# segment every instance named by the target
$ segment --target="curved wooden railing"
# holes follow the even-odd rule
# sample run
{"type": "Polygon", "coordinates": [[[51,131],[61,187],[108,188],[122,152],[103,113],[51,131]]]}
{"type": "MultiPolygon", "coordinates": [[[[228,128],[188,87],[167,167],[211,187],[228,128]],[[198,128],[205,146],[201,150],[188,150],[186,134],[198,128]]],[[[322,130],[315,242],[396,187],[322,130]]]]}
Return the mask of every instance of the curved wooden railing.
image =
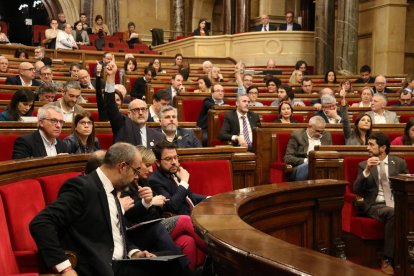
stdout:
{"type": "Polygon", "coordinates": [[[193,211],[192,219],[197,229],[204,235],[212,254],[214,269],[218,275],[354,275],[382,275],[375,271],[349,262],[345,260],[326,255],[330,254],[344,258],[344,245],[341,239],[341,210],[346,182],[335,180],[317,180],[291,183],[284,183],[252,187],[218,195],[208,199],[197,205],[193,211]]]}

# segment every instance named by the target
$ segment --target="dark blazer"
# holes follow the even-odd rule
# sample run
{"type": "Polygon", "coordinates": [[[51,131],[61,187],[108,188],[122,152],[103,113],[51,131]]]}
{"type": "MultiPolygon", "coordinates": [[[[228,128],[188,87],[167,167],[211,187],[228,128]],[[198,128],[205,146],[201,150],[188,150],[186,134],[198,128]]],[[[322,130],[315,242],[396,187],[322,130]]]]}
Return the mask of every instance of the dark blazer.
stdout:
{"type": "Polygon", "coordinates": [[[375,81],[375,78],[374,77],[370,77],[368,81],[369,82],[365,82],[362,78],[359,78],[353,83],[357,84],[372,83],[376,82],[375,81]]]}
{"type": "MultiPolygon", "coordinates": [[[[179,127],[177,127],[177,132],[176,137],[173,142],[174,142],[178,149],[179,148],[195,148],[202,147],[201,143],[200,142],[192,130],[187,129],[179,127]]],[[[160,133],[162,133],[160,127],[159,129],[160,133]]],[[[164,135],[164,139],[166,139],[165,137],[164,135]]]]}
{"type": "MultiPolygon", "coordinates": [[[[284,162],[291,165],[295,167],[304,163],[304,159],[308,157],[307,153],[309,145],[308,135],[307,137],[306,129],[300,129],[292,132],[291,136],[286,149],[286,153],[284,157],[284,162]]],[[[332,141],[331,136],[329,131],[325,131],[321,139],[321,145],[331,145],[332,141]]]]}
{"type": "Polygon", "coordinates": [[[203,102],[202,107],[198,117],[197,126],[201,128],[203,132],[204,131],[207,131],[207,123],[208,113],[209,109],[215,105],[214,99],[212,97],[208,97],[203,100],[203,102]]]}
{"type": "Polygon", "coordinates": [[[145,125],[146,131],[147,141],[147,145],[143,145],[147,147],[147,148],[151,148],[156,144],[161,141],[165,138],[163,134],[159,131],[154,128],[150,128],[146,126],[145,125]]]}
{"type": "MultiPolygon", "coordinates": [[[[297,23],[293,23],[293,31],[298,31],[302,30],[302,29],[301,25],[297,23]]],[[[286,23],[282,23],[281,25],[280,23],[279,30],[280,31],[286,31],[287,29],[287,25],[286,23]]]]}
{"type": "MultiPolygon", "coordinates": [[[[112,258],[114,246],[109,207],[106,193],[96,171],[90,174],[81,176],[67,180],[60,189],[58,197],[54,202],[49,205],[34,218],[30,225],[30,231],[38,247],[41,256],[48,267],[52,267],[66,260],[64,249],[74,251],[78,258],[78,263],[76,269],[79,275],[113,275],[112,264],[112,258]]],[[[128,252],[136,247],[126,240],[126,247],[128,252]]]]}
{"type": "MultiPolygon", "coordinates": [[[[377,166],[370,169],[370,175],[366,178],[364,177],[363,172],[366,166],[367,161],[359,162],[358,169],[358,175],[353,187],[354,192],[363,197],[364,197],[364,204],[360,207],[362,212],[366,212],[375,202],[378,194],[379,178],[377,166]]],[[[394,156],[388,155],[388,176],[395,176],[402,173],[408,173],[407,165],[404,159],[394,156]]]]}
{"type": "MultiPolygon", "coordinates": [[[[200,31],[198,28],[194,30],[193,33],[194,36],[200,36],[201,34],[200,35],[200,31]]],[[[205,31],[205,36],[209,36],[209,32],[206,28],[205,31]]]]}
{"type": "MultiPolygon", "coordinates": [[[[324,110],[320,110],[316,112],[315,111],[314,116],[319,116],[323,118],[327,124],[328,123],[329,123],[328,117],[327,117],[323,111],[324,110]]],[[[344,118],[342,113],[341,110],[338,110],[338,114],[341,118],[341,122],[337,122],[340,123],[341,123],[343,119],[344,118]]]]}
{"type": "Polygon", "coordinates": [[[141,145],[142,143],[140,132],[140,127],[135,123],[128,117],[120,113],[120,112],[115,102],[115,93],[106,93],[105,101],[105,105],[107,109],[107,113],[111,126],[113,134],[114,143],[119,142],[126,142],[130,143],[134,145],[141,145]]]}
{"type": "Polygon", "coordinates": [[[147,83],[143,77],[140,78],[136,79],[130,93],[132,98],[133,97],[139,99],[145,99],[145,94],[147,83]]]}
{"type": "MultiPolygon", "coordinates": [[[[15,75],[17,76],[8,76],[6,79],[6,84],[11,85],[22,85],[22,83],[19,75],[15,75]]],[[[41,84],[39,80],[33,79],[32,82],[32,86],[40,86],[41,84]]]]}
{"type": "MultiPolygon", "coordinates": [[[[257,25],[255,28],[255,31],[260,32],[262,30],[263,26],[263,24],[259,24],[261,25],[257,25]]],[[[271,24],[269,24],[269,28],[268,31],[276,31],[276,26],[271,24]]]]}
{"type": "MultiPolygon", "coordinates": [[[[191,211],[189,206],[186,200],[186,196],[189,196],[194,205],[199,203],[206,198],[206,196],[192,193],[190,188],[186,189],[182,186],[178,186],[173,179],[172,180],[169,176],[157,169],[156,171],[149,176],[148,183],[152,189],[154,193],[158,195],[162,195],[169,199],[164,206],[165,211],[174,213],[180,215],[191,215],[191,211]]],[[[190,182],[191,184],[191,177],[190,182]]]]}
{"type": "MultiPolygon", "coordinates": [[[[224,121],[220,131],[219,136],[220,140],[233,142],[232,143],[235,145],[239,145],[234,143],[231,139],[233,135],[239,135],[240,132],[239,121],[236,110],[234,110],[226,113],[225,113],[224,117],[224,121]]],[[[249,111],[247,114],[247,117],[249,121],[249,123],[252,129],[255,128],[260,121],[259,115],[253,112],[249,111]]]]}
{"type": "MultiPolygon", "coordinates": [[[[380,92],[386,94],[393,93],[393,91],[386,87],[385,87],[383,92],[380,92]]],[[[376,88],[375,86],[373,87],[372,88],[375,94],[376,92],[377,94],[376,88]]]]}
{"type": "MultiPolygon", "coordinates": [[[[19,137],[15,140],[13,152],[12,159],[18,159],[30,157],[43,157],[48,156],[41,136],[39,130],[36,130],[35,132],[19,137]]],[[[56,150],[58,154],[61,153],[66,153],[68,152],[66,144],[61,140],[57,138],[56,150]]]]}

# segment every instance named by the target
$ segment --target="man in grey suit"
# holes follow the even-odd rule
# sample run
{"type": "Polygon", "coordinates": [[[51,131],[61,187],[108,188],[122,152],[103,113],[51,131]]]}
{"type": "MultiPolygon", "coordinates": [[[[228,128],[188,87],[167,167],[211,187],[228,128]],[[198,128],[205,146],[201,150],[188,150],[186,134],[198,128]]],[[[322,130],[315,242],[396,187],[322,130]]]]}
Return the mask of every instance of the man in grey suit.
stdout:
{"type": "Polygon", "coordinates": [[[403,173],[408,173],[407,165],[404,159],[395,156],[389,155],[390,147],[390,142],[388,136],[382,133],[374,133],[369,137],[367,149],[371,158],[358,164],[358,175],[354,185],[354,192],[363,197],[365,201],[361,207],[361,211],[370,217],[383,221],[385,225],[384,250],[384,257],[381,266],[381,270],[386,274],[393,275],[392,261],[394,256],[394,202],[392,192],[390,186],[388,177],[397,175],[403,173]]]}
{"type": "Polygon", "coordinates": [[[387,105],[387,99],[385,95],[381,93],[375,93],[372,99],[371,109],[372,110],[366,113],[371,116],[373,125],[374,124],[386,124],[399,123],[399,120],[396,113],[391,111],[385,110],[385,108],[387,105]]]}
{"type": "Polygon", "coordinates": [[[250,103],[250,98],[246,94],[242,95],[238,95],[236,102],[237,109],[229,112],[224,115],[224,120],[219,135],[220,140],[231,142],[234,146],[241,146],[248,147],[251,151],[253,142],[253,130],[257,125],[260,121],[259,115],[251,111],[249,111],[248,107],[250,103]]]}
{"type": "Polygon", "coordinates": [[[304,180],[308,179],[308,156],[309,152],[313,150],[316,145],[331,145],[332,141],[331,136],[329,132],[325,131],[326,122],[322,117],[318,116],[313,116],[309,121],[308,128],[294,131],[292,133],[287,146],[286,153],[284,158],[284,162],[294,167],[293,173],[290,178],[295,181],[304,180]]]}
{"type": "Polygon", "coordinates": [[[177,148],[196,148],[202,146],[200,142],[192,130],[182,128],[178,126],[177,113],[177,109],[168,105],[161,108],[160,112],[160,116],[161,132],[165,135],[165,139],[169,142],[175,144],[177,148]]]}

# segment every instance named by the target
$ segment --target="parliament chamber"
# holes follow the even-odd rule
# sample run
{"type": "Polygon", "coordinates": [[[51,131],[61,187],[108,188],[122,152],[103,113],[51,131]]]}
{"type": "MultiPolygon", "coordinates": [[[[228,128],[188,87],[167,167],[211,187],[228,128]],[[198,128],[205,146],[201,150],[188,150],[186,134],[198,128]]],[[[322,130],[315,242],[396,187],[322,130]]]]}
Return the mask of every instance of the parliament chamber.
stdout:
{"type": "MultiPolygon", "coordinates": [[[[388,90],[386,111],[395,112],[400,123],[372,124],[372,131],[386,134],[391,141],[401,136],[414,114],[414,106],[398,106],[403,85],[414,72],[414,50],[411,36],[414,14],[414,1],[369,0],[365,1],[301,0],[172,1],[130,1],[104,0],[86,1],[46,0],[43,4],[49,20],[64,12],[67,22],[77,22],[80,13],[86,14],[92,22],[96,14],[103,14],[112,34],[105,36],[105,48],[97,49],[98,35],[90,34],[91,45],[69,50],[50,49],[42,42],[49,21],[31,27],[31,41],[22,45],[11,21],[3,16],[1,30],[9,36],[11,44],[0,44],[0,55],[8,59],[8,71],[0,73],[0,112],[7,111],[14,95],[23,86],[7,84],[6,79],[20,74],[22,60],[14,54],[20,48],[30,54],[26,61],[35,65],[34,53],[38,46],[45,46],[45,56],[52,60],[53,82],[62,84],[78,79],[70,75],[69,66],[74,63],[86,70],[95,82],[96,63],[102,60],[103,52],[111,52],[119,70],[124,68],[125,54],[132,54],[138,66],[134,72],[116,73],[116,83],[124,85],[126,94],[118,112],[127,116],[131,112],[128,105],[135,82],[143,76],[149,63],[158,60],[164,69],[145,85],[144,99],[149,109],[156,100],[156,92],[170,87],[177,71],[176,54],[180,53],[186,64],[185,91],[178,91],[170,103],[177,109],[178,127],[192,131],[200,142],[203,138],[203,131],[198,122],[204,99],[212,96],[212,92],[199,92],[199,79],[210,74],[204,71],[203,62],[209,61],[222,72],[220,82],[224,95],[223,105],[215,105],[207,111],[207,138],[205,147],[176,149],[180,163],[191,174],[190,187],[196,193],[211,196],[193,208],[191,218],[196,230],[208,246],[210,275],[382,275],[380,268],[384,237],[384,222],[359,214],[360,197],[354,193],[353,186],[358,174],[358,163],[370,158],[367,146],[347,145],[342,123],[328,123],[325,130],[332,136],[332,145],[317,145],[308,155],[309,170],[308,181],[290,181],[294,168],[283,160],[293,131],[308,128],[309,120],[317,110],[312,104],[320,98],[319,91],[330,87],[339,106],[343,98],[340,83],[348,81],[353,85],[346,98],[348,116],[352,126],[359,115],[370,111],[371,107],[354,106],[361,101],[361,91],[366,88],[376,89],[376,83],[358,83],[360,66],[370,64],[373,76],[384,75],[388,90]],[[237,109],[239,85],[236,72],[240,63],[244,63],[244,73],[252,76],[252,84],[258,87],[257,101],[264,106],[250,106],[249,110],[259,115],[260,123],[251,131],[252,147],[235,146],[219,138],[226,114],[237,109]],[[294,123],[285,124],[275,122],[282,112],[272,103],[279,98],[278,92],[269,92],[265,78],[267,70],[284,85],[291,86],[295,98],[305,105],[292,107],[294,123]],[[298,60],[306,60],[307,70],[302,77],[312,79],[312,91],[304,94],[302,84],[292,83],[290,78],[298,60]],[[127,45],[122,36],[129,21],[137,23],[140,41],[135,46],[127,45]],[[281,31],[289,11],[302,26],[300,31],[281,31]],[[202,18],[206,21],[210,32],[208,36],[194,35],[202,18]],[[264,14],[276,30],[256,31],[264,14]],[[326,83],[325,72],[336,71],[335,83],[326,83]],[[154,34],[157,28],[163,28],[163,40],[160,44],[154,34]],[[270,70],[265,64],[272,58],[276,63],[270,70]]],[[[56,156],[11,160],[16,139],[39,129],[38,121],[0,121],[0,275],[58,275],[43,263],[29,229],[30,220],[58,197],[59,189],[66,180],[83,174],[89,154],[60,154],[56,156]]],[[[414,228],[413,203],[414,179],[410,174],[389,177],[395,200],[394,275],[414,275],[414,228]]],[[[82,88],[82,98],[86,101],[77,103],[92,115],[95,133],[101,149],[108,150],[116,140],[110,121],[100,121],[97,92],[90,88],[82,88]]],[[[413,145],[391,146],[391,154],[405,159],[410,173],[414,174],[414,149],[413,145]]],[[[64,122],[59,136],[62,140],[73,132],[73,122],[64,122]]],[[[36,117],[45,102],[35,101],[32,116],[36,117]]],[[[147,128],[158,130],[160,122],[146,122],[147,128]]],[[[24,87],[37,94],[38,86],[24,87]]],[[[0,3],[0,16],[7,6],[0,3]]],[[[58,91],[55,100],[64,96],[58,91]]]]}

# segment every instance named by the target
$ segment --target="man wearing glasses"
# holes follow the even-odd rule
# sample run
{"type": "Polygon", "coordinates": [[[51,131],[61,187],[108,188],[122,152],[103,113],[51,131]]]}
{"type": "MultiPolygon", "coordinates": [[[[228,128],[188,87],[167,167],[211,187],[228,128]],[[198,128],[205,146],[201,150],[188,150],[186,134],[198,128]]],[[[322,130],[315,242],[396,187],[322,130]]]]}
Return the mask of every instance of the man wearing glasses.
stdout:
{"type": "Polygon", "coordinates": [[[392,106],[413,106],[414,104],[413,102],[412,104],[412,93],[409,92],[405,90],[403,90],[399,92],[399,101],[392,106]]]}
{"type": "Polygon", "coordinates": [[[321,100],[322,110],[317,111],[314,115],[322,117],[325,121],[327,123],[333,124],[337,124],[342,122],[342,116],[340,112],[338,111],[335,97],[331,95],[325,94],[326,95],[322,95],[321,100]]]}
{"type": "Polygon", "coordinates": [[[192,193],[189,182],[190,178],[190,175],[187,170],[180,166],[179,159],[177,153],[176,147],[174,144],[167,141],[162,141],[153,147],[153,151],[156,158],[156,164],[158,169],[151,174],[148,179],[148,183],[155,194],[165,196],[168,200],[164,206],[165,211],[180,215],[191,215],[192,208],[203,200],[207,198],[206,196],[192,193]]]}
{"type": "Polygon", "coordinates": [[[37,115],[39,129],[32,133],[17,138],[14,144],[12,159],[18,159],[30,157],[36,157],[55,156],[61,153],[67,153],[67,147],[59,138],[64,123],[62,109],[51,104],[47,104],[40,108],[37,115]]]}
{"type": "Polygon", "coordinates": [[[287,12],[286,13],[286,23],[282,23],[279,27],[279,31],[301,31],[302,29],[300,24],[293,22],[294,20],[294,13],[293,11],[289,11],[287,12]]]}
{"type": "Polygon", "coordinates": [[[393,93],[393,91],[386,87],[387,82],[385,77],[382,75],[378,75],[375,79],[373,90],[374,90],[374,93],[393,93]]]}
{"type": "Polygon", "coordinates": [[[56,101],[52,103],[52,104],[61,108],[63,113],[65,122],[73,122],[74,115],[77,114],[83,113],[84,111],[83,107],[78,104],[78,100],[80,99],[81,95],[81,89],[79,83],[72,80],[67,82],[64,86],[63,90],[63,96],[56,101]]]}
{"type": "Polygon", "coordinates": [[[28,62],[21,62],[19,66],[19,75],[15,76],[8,76],[6,79],[6,84],[13,85],[17,85],[29,87],[30,86],[39,86],[42,84],[37,80],[35,78],[35,74],[36,70],[32,64],[28,62]]]}
{"type": "Polygon", "coordinates": [[[148,111],[147,104],[143,101],[139,99],[136,99],[130,102],[128,106],[128,115],[126,116],[120,113],[115,101],[115,76],[117,69],[115,62],[112,62],[105,67],[107,77],[105,90],[107,94],[105,97],[107,113],[111,126],[113,134],[114,142],[127,142],[134,145],[142,145],[146,147],[152,147],[159,141],[164,139],[162,133],[146,126],[146,124],[148,117],[148,111]]]}
{"type": "Polygon", "coordinates": [[[287,146],[284,162],[294,167],[290,179],[294,181],[307,180],[308,176],[308,153],[313,150],[316,145],[331,145],[332,141],[330,133],[325,130],[326,122],[321,116],[313,116],[309,121],[308,128],[294,131],[292,133],[287,146]]]}

